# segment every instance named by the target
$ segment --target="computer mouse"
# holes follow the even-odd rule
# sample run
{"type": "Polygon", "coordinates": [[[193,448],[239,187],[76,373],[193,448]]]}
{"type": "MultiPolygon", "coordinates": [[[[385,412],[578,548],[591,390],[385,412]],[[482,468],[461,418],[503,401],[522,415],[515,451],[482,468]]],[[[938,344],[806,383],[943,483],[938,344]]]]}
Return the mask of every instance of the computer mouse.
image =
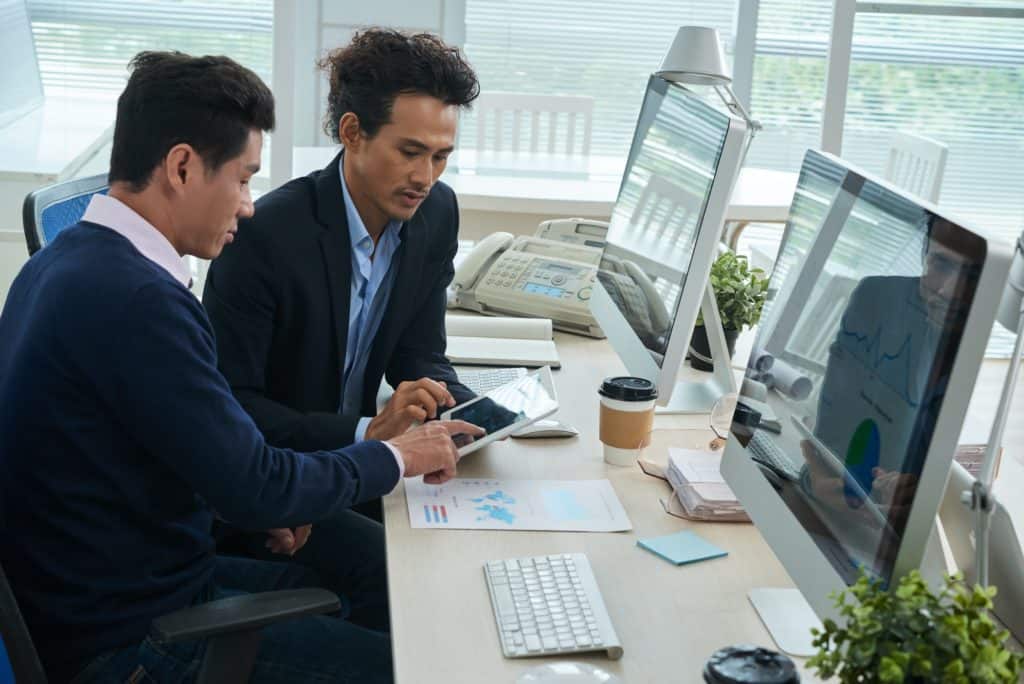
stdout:
{"type": "Polygon", "coordinates": [[[511,433],[512,438],[541,438],[564,437],[573,437],[579,434],[575,428],[555,420],[543,419],[535,422],[511,433]]]}
{"type": "Polygon", "coordinates": [[[618,676],[596,666],[580,662],[552,662],[529,669],[519,676],[516,680],[517,684],[622,684],[623,680],[618,676]]]}

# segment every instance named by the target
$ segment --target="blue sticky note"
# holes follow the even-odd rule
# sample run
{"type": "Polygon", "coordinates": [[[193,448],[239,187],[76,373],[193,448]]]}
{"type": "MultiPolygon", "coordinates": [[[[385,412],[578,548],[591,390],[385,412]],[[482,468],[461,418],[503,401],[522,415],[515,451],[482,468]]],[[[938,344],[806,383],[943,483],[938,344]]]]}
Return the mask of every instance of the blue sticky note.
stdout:
{"type": "Polygon", "coordinates": [[[637,545],[676,565],[691,563],[726,556],[727,552],[714,545],[692,532],[685,531],[665,536],[637,540],[637,545]]]}

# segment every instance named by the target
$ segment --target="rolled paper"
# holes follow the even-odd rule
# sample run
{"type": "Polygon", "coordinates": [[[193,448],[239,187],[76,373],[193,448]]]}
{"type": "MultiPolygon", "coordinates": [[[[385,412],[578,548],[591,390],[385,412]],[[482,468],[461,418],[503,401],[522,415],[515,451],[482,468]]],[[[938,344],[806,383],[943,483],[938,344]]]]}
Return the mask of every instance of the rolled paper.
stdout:
{"type": "Polygon", "coordinates": [[[752,352],[750,358],[749,366],[763,373],[771,369],[775,359],[763,349],[759,348],[755,348],[752,352]]]}
{"type": "Polygon", "coordinates": [[[812,381],[786,362],[776,359],[772,367],[773,386],[779,391],[795,400],[803,400],[809,396],[813,388],[812,381]]]}
{"type": "Polygon", "coordinates": [[[763,402],[767,400],[767,389],[766,385],[752,378],[744,378],[741,388],[741,395],[763,402]]]}

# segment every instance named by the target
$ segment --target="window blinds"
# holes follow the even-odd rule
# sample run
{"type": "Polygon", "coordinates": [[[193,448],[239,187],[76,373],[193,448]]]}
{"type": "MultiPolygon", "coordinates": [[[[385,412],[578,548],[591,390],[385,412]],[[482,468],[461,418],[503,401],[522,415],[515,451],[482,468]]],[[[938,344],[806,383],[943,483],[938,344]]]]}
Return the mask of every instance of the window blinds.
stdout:
{"type": "MultiPolygon", "coordinates": [[[[545,0],[466,0],[466,53],[478,74],[483,90],[543,94],[589,95],[595,98],[591,154],[627,156],[648,76],[657,69],[679,26],[691,24],[717,27],[730,58],[736,0],[639,0],[625,4],[616,0],[567,0],[556,3],[545,0]]],[[[472,113],[464,119],[459,139],[469,146],[475,144],[475,124],[472,113]]]]}
{"type": "Polygon", "coordinates": [[[205,54],[225,54],[253,70],[269,84],[272,58],[273,0],[235,0],[231,3],[196,0],[135,0],[129,3],[121,0],[27,0],[44,91],[49,95],[69,95],[113,98],[121,91],[127,76],[126,64],[138,51],[172,49],[196,55],[205,54]]]}

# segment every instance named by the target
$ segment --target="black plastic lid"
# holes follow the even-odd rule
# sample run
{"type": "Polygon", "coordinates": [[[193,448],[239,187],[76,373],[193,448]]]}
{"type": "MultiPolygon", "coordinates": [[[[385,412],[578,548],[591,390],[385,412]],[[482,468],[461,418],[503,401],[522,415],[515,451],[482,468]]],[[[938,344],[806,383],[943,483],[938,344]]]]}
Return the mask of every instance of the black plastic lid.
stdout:
{"type": "Polygon", "coordinates": [[[612,399],[624,401],[649,401],[657,398],[658,394],[655,384],[644,378],[628,376],[619,376],[605,379],[599,389],[599,394],[612,399]]]}
{"type": "Polygon", "coordinates": [[[708,660],[704,669],[704,680],[709,684],[798,684],[800,679],[792,660],[785,655],[771,650],[753,645],[737,645],[717,650],[708,660]]]}

